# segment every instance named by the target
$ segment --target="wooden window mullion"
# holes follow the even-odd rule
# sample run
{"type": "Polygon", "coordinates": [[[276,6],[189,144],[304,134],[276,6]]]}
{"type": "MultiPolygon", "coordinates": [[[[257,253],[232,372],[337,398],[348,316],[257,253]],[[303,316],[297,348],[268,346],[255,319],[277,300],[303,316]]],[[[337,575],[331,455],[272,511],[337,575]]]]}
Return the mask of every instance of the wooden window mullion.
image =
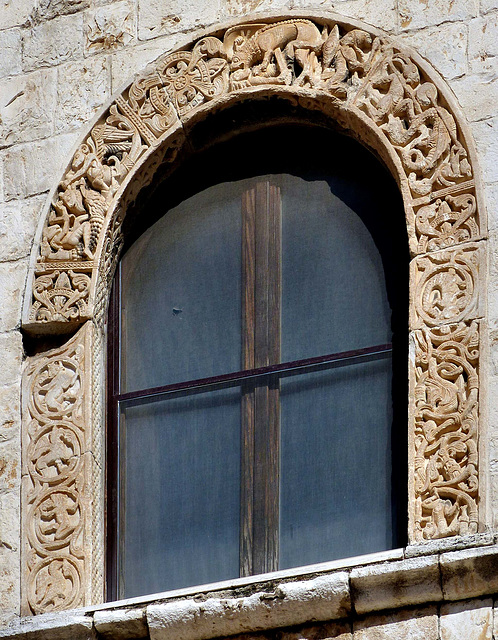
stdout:
{"type": "MultiPolygon", "coordinates": [[[[250,505],[242,503],[241,552],[241,569],[242,575],[272,571],[278,569],[279,472],[279,385],[277,376],[263,382],[255,383],[243,395],[242,423],[243,443],[248,442],[249,446],[242,464],[242,496],[247,495],[252,484],[252,498],[248,496],[250,505]],[[248,543],[251,535],[251,549],[248,543]]],[[[243,281],[249,290],[244,290],[243,324],[249,335],[244,335],[244,368],[268,366],[279,362],[280,358],[280,194],[278,188],[266,181],[260,181],[243,196],[243,281]]]]}

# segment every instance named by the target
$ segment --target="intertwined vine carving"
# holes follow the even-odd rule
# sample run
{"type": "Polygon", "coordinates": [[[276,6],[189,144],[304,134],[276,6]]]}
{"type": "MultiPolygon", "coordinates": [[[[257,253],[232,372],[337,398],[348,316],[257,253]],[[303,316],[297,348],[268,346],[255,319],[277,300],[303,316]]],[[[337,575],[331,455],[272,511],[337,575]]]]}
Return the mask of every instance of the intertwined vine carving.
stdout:
{"type": "MultiPolygon", "coordinates": [[[[31,305],[24,326],[34,331],[81,323],[88,319],[102,320],[112,273],[122,244],[121,225],[127,205],[145,183],[150,182],[161,163],[171,162],[187,139],[190,123],[233,102],[267,95],[288,96],[301,108],[320,109],[355,129],[354,133],[388,159],[403,190],[411,255],[411,325],[416,346],[415,364],[411,364],[416,406],[410,417],[415,463],[414,494],[410,496],[413,538],[424,540],[477,531],[478,488],[477,461],[479,277],[483,239],[477,195],[467,142],[454,116],[447,95],[414,57],[387,37],[343,24],[297,17],[239,25],[203,38],[182,50],[163,55],[145,69],[126,90],[115,99],[79,147],[57,189],[46,218],[32,273],[31,305]]],[[[29,450],[27,502],[29,506],[28,551],[28,603],[31,611],[48,611],[81,603],[86,559],[81,542],[85,515],[80,496],[87,482],[81,456],[90,430],[80,394],[85,357],[77,341],[68,343],[67,350],[32,363],[28,369],[29,423],[24,433],[29,450]],[[39,409],[41,387],[45,404],[39,409]]]]}
{"type": "Polygon", "coordinates": [[[165,136],[198,110],[238,92],[270,89],[325,97],[342,110],[362,113],[369,127],[384,137],[386,145],[396,153],[403,167],[415,218],[410,243],[414,253],[440,249],[480,237],[472,171],[465,143],[455,121],[434,83],[429,80],[408,54],[401,51],[387,38],[332,23],[319,24],[308,19],[294,18],[282,21],[241,25],[228,29],[222,37],[207,36],[194,43],[191,48],[162,56],[147,68],[113,103],[77,151],[58,189],[46,221],[34,274],[33,301],[29,322],[39,323],[80,321],[92,316],[91,288],[96,279],[109,218],[121,185],[136,170],[147,151],[160,145],[165,136]]]}
{"type": "Polygon", "coordinates": [[[89,355],[89,328],[85,327],[64,348],[40,357],[34,357],[27,367],[25,381],[26,402],[23,430],[24,503],[23,511],[26,540],[24,563],[26,574],[25,604],[28,611],[38,613],[84,605],[85,568],[88,563],[88,550],[85,543],[89,521],[89,483],[90,473],[88,457],[90,438],[88,423],[88,395],[89,391],[85,369],[89,355]]]}
{"type": "Polygon", "coordinates": [[[415,499],[415,534],[418,541],[477,533],[478,522],[478,384],[479,328],[477,320],[468,324],[463,323],[437,328],[421,330],[415,332],[415,499]]]}

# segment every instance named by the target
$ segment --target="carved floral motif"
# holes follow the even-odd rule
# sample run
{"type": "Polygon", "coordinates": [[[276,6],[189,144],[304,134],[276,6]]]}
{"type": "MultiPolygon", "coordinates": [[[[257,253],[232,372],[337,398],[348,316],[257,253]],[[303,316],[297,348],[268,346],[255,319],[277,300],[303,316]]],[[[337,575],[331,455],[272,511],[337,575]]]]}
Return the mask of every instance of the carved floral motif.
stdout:
{"type": "Polygon", "coordinates": [[[26,612],[38,613],[85,605],[84,578],[89,561],[85,547],[85,524],[89,519],[90,502],[88,498],[90,470],[84,455],[89,449],[91,438],[88,413],[89,395],[88,375],[90,327],[86,325],[65,347],[31,359],[26,370],[23,387],[27,403],[25,409],[23,429],[23,465],[25,472],[23,491],[23,513],[26,542],[24,561],[27,587],[25,597],[26,612]]]}
{"type": "MultiPolygon", "coordinates": [[[[112,273],[122,242],[121,226],[127,205],[164,159],[159,150],[167,145],[171,162],[187,135],[182,125],[201,110],[219,108],[232,100],[272,94],[297,96],[296,105],[317,109],[330,102],[342,123],[359,122],[366,131],[356,131],[397,165],[409,219],[410,249],[416,255],[411,271],[412,321],[416,336],[414,441],[415,482],[413,530],[419,541],[477,531],[477,396],[479,255],[480,231],[474,177],[465,140],[442,92],[410,55],[393,44],[389,38],[332,22],[292,18],[285,20],[237,25],[215,36],[204,37],[183,50],[161,56],[118,96],[77,150],[57,190],[45,222],[34,269],[31,310],[25,326],[77,324],[89,318],[103,319],[112,273]]],[[[89,578],[84,540],[89,501],[84,497],[89,483],[84,451],[90,451],[90,415],[84,406],[91,366],[87,350],[88,336],[86,328],[62,349],[33,359],[27,370],[28,415],[24,425],[26,554],[27,589],[26,608],[34,613],[83,605],[89,578]]]]}
{"type": "Polygon", "coordinates": [[[360,110],[400,158],[413,199],[430,198],[416,207],[416,243],[411,243],[419,252],[436,250],[479,237],[475,199],[472,193],[452,193],[465,183],[472,189],[472,173],[466,148],[453,116],[445,105],[435,84],[428,79],[409,55],[396,48],[389,39],[333,23],[320,24],[302,17],[281,21],[245,24],[229,28],[221,38],[210,36],[198,40],[190,48],[162,56],[152,64],[114,102],[77,151],[56,193],[43,233],[35,274],[30,323],[79,322],[92,316],[90,290],[96,278],[108,213],[112,208],[120,186],[128,175],[136,170],[146,150],[159,145],[161,137],[193,112],[220,97],[248,88],[280,87],[280,91],[298,90],[319,92],[343,110],[360,110]],[[430,196],[437,190],[447,190],[445,194],[435,199],[430,196]],[[51,293],[63,289],[63,295],[51,293]],[[63,271],[67,277],[59,280],[63,271]]]}
{"type": "Polygon", "coordinates": [[[478,316],[479,290],[480,251],[478,245],[467,245],[459,249],[431,253],[413,260],[411,285],[413,290],[413,299],[412,314],[414,326],[426,325],[433,326],[448,323],[454,323],[478,316]]]}
{"type": "Polygon", "coordinates": [[[478,521],[478,386],[479,328],[476,320],[468,324],[462,323],[441,328],[419,330],[415,332],[415,447],[415,536],[418,541],[477,533],[478,521]]]}

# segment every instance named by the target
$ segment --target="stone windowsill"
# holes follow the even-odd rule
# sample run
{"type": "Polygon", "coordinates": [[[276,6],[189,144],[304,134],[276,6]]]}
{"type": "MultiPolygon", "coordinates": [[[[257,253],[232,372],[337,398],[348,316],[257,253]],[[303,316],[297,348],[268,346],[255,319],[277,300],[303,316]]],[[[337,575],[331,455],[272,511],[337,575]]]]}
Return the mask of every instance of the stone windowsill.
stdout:
{"type": "Polygon", "coordinates": [[[21,618],[0,631],[0,638],[48,640],[88,640],[95,637],[95,630],[103,639],[202,640],[307,623],[338,620],[377,611],[396,609],[407,606],[468,599],[498,592],[498,545],[491,535],[484,534],[465,538],[455,538],[305,567],[103,604],[71,611],[21,618]]]}

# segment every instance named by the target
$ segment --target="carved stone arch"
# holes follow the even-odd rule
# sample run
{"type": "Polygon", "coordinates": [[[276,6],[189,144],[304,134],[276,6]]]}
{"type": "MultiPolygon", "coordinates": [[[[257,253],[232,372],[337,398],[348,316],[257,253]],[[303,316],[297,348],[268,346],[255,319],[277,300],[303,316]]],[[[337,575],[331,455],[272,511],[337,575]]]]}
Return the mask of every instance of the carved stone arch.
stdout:
{"type": "Polygon", "coordinates": [[[240,102],[273,96],[296,105],[302,112],[324,114],[378,153],[394,174],[403,195],[411,256],[410,294],[409,539],[413,542],[476,533],[480,527],[478,481],[478,388],[479,332],[483,306],[479,291],[485,251],[485,225],[472,142],[451,93],[433,69],[415,53],[375,29],[330,14],[267,18],[216,29],[150,64],[123,92],[116,96],[86,134],[52,196],[34,246],[23,317],[23,328],[33,334],[77,332],[64,346],[29,359],[24,379],[23,488],[24,610],[33,614],[97,602],[103,595],[102,473],[102,436],[104,319],[112,275],[122,244],[121,227],[126,209],[162,164],[173,163],[196,122],[240,102]]]}

